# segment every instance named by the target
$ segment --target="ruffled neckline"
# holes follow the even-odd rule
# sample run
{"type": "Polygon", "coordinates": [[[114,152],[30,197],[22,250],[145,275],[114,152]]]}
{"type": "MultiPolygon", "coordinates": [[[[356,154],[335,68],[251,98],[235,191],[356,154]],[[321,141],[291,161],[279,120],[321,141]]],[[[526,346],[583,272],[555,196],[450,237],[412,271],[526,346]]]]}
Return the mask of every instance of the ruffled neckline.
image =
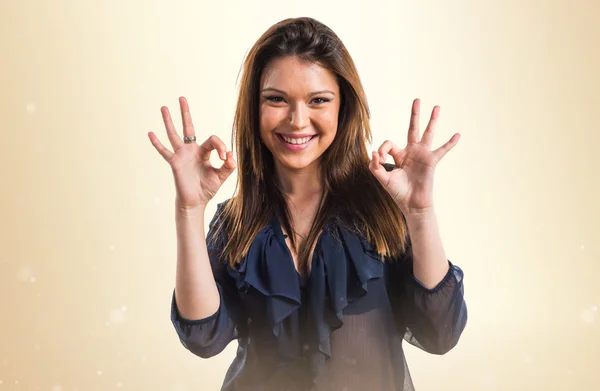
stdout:
{"type": "Polygon", "coordinates": [[[300,272],[297,269],[294,263],[292,254],[285,240],[287,236],[284,233],[280,223],[277,218],[273,218],[268,224],[267,228],[270,228],[275,236],[282,246],[287,250],[288,258],[288,264],[293,268],[300,280],[301,284],[305,287],[307,287],[311,277],[312,273],[312,266],[314,265],[315,259],[317,255],[317,249],[322,245],[322,241],[324,233],[332,228],[332,221],[327,222],[324,228],[322,233],[318,236],[313,254],[311,261],[311,265],[309,273],[306,277],[302,276],[300,272]]]}
{"type": "Polygon", "coordinates": [[[248,252],[236,269],[228,268],[230,275],[235,279],[238,291],[243,292],[255,290],[265,297],[267,305],[267,314],[272,333],[277,339],[280,355],[293,359],[301,358],[307,346],[319,352],[327,358],[331,357],[330,333],[343,326],[343,311],[349,303],[367,294],[367,282],[383,277],[383,264],[371,247],[361,238],[330,221],[326,225],[317,240],[311,262],[310,272],[305,280],[295,266],[278,219],[274,217],[257,235],[248,252]],[[304,326],[307,340],[300,340],[300,334],[288,332],[304,326]],[[305,313],[305,317],[297,316],[301,308],[305,313]],[[303,302],[303,288],[305,292],[303,302]]]}

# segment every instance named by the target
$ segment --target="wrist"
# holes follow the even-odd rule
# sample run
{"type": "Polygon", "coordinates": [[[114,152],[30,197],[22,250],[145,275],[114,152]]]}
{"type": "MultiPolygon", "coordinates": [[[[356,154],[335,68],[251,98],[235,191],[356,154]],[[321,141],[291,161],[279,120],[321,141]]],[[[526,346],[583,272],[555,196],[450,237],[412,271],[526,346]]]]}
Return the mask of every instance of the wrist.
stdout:
{"type": "Polygon", "coordinates": [[[427,221],[436,218],[436,211],[434,206],[424,208],[416,208],[400,209],[408,223],[409,220],[414,222],[423,221],[427,221]]]}
{"type": "Polygon", "coordinates": [[[423,232],[430,232],[437,229],[438,224],[436,215],[435,210],[431,209],[410,213],[405,215],[406,225],[409,232],[411,236],[418,235],[423,232]]]}
{"type": "Polygon", "coordinates": [[[176,201],[175,204],[176,212],[179,216],[184,217],[191,217],[204,216],[205,208],[206,210],[206,205],[202,205],[192,206],[184,205],[176,201]]]}

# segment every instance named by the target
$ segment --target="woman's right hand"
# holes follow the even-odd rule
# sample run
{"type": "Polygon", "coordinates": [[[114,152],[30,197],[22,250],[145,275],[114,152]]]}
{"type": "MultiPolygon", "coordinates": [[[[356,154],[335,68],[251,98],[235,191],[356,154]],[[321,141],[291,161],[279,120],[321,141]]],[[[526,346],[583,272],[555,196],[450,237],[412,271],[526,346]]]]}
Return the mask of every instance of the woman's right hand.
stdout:
{"type": "MultiPolygon", "coordinates": [[[[212,135],[200,145],[195,142],[185,143],[176,132],[168,108],[163,106],[161,111],[166,130],[173,152],[169,150],[161,143],[153,132],[149,132],[148,135],[152,144],[163,158],[168,162],[173,172],[176,189],[176,197],[177,206],[184,209],[191,209],[199,207],[205,207],[236,167],[231,151],[227,151],[226,145],[217,136],[212,135]],[[211,150],[217,150],[219,156],[223,162],[222,166],[218,168],[213,167],[210,161],[211,150]]],[[[186,97],[179,97],[181,111],[184,137],[194,137],[195,133],[186,97]]]]}

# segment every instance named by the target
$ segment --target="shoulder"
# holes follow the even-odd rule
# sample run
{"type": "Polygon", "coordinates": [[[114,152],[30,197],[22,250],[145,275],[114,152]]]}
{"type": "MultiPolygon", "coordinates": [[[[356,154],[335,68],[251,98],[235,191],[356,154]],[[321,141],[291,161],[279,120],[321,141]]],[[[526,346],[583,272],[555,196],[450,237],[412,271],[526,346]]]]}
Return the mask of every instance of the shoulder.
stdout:
{"type": "Polygon", "coordinates": [[[217,203],[216,208],[217,208],[216,211],[218,213],[222,212],[223,209],[231,202],[232,198],[229,198],[217,203]]]}
{"type": "Polygon", "coordinates": [[[217,203],[216,208],[214,214],[211,218],[209,224],[209,230],[207,234],[207,243],[211,243],[208,246],[215,245],[222,247],[226,243],[227,239],[226,231],[224,222],[226,218],[226,207],[232,198],[229,198],[221,202],[217,203]]]}
{"type": "Polygon", "coordinates": [[[227,206],[231,203],[232,199],[233,198],[228,198],[216,204],[216,209],[214,215],[213,215],[211,224],[216,223],[222,220],[227,214],[227,206]]]}

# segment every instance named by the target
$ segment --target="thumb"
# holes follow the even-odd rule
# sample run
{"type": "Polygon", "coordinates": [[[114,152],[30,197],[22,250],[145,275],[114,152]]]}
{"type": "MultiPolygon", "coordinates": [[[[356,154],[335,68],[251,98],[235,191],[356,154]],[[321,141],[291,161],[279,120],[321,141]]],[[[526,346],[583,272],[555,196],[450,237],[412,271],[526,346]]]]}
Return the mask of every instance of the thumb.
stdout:
{"type": "Polygon", "coordinates": [[[387,171],[380,162],[381,156],[377,153],[372,151],[372,159],[369,166],[369,169],[382,185],[386,186],[388,179],[388,175],[387,171]]]}
{"type": "Polygon", "coordinates": [[[232,153],[233,152],[230,151],[226,152],[226,158],[224,161],[223,165],[218,169],[217,168],[217,172],[219,176],[223,181],[228,178],[231,174],[236,169],[237,165],[234,159],[233,158],[232,153]]]}

